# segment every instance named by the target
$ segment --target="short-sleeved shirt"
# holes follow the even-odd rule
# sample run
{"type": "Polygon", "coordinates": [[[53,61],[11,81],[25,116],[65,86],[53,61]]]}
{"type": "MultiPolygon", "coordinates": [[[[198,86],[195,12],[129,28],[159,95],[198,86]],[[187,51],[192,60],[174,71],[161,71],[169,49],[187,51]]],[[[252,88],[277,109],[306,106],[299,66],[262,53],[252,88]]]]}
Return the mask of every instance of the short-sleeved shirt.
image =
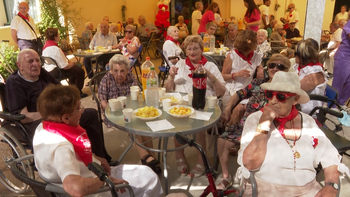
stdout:
{"type": "MultiPolygon", "coordinates": [[[[270,24],[269,23],[269,7],[267,7],[267,6],[263,4],[264,5],[259,6],[259,8],[261,15],[261,20],[264,20],[262,18],[263,13],[265,15],[266,25],[270,24]]],[[[264,25],[263,21],[261,21],[260,25],[260,29],[264,29],[265,28],[264,25]]]]}
{"type": "MultiPolygon", "coordinates": [[[[182,52],[182,50],[179,45],[175,44],[174,42],[170,40],[166,40],[164,43],[163,48],[163,53],[166,59],[168,60],[169,57],[174,56],[180,57],[180,55],[182,52]]],[[[171,63],[170,61],[167,62],[171,63]]]]}
{"type": "Polygon", "coordinates": [[[334,57],[334,59],[338,59],[349,60],[350,56],[350,41],[349,37],[350,31],[350,21],[348,21],[344,26],[343,28],[341,37],[342,39],[341,43],[338,48],[337,52],[334,57]]]}
{"type": "Polygon", "coordinates": [[[38,81],[30,81],[26,80],[21,76],[19,75],[18,71],[16,71],[8,77],[6,83],[6,87],[7,105],[10,112],[14,114],[19,114],[23,108],[27,107],[28,112],[37,112],[37,100],[40,94],[48,84],[58,84],[60,83],[43,68],[42,67],[39,77],[38,81]]]}
{"type": "MultiPolygon", "coordinates": [[[[31,40],[36,39],[36,36],[32,30],[28,25],[20,16],[17,15],[12,19],[11,24],[11,29],[13,29],[17,31],[17,37],[18,39],[31,40]]],[[[35,31],[36,29],[36,27],[34,21],[32,17],[29,17],[29,23],[32,27],[35,31]]]]}
{"type": "Polygon", "coordinates": [[[141,37],[148,37],[148,32],[152,31],[156,31],[156,33],[159,33],[159,29],[153,24],[149,23],[145,23],[145,25],[143,26],[141,25],[139,26],[137,35],[141,37]]]}
{"type": "Polygon", "coordinates": [[[214,12],[210,10],[209,10],[207,11],[203,14],[203,15],[201,19],[201,22],[199,28],[197,32],[199,34],[203,32],[206,32],[206,27],[205,27],[207,23],[212,22],[210,21],[215,21],[215,19],[214,12]]]}
{"type": "MultiPolygon", "coordinates": [[[[290,21],[294,21],[292,20],[297,21],[299,21],[299,15],[295,10],[291,13],[287,12],[285,16],[285,20],[286,19],[290,21]]],[[[296,22],[295,24],[295,28],[298,29],[299,29],[299,22],[296,22]]]]}
{"type": "Polygon", "coordinates": [[[290,39],[296,37],[301,37],[300,32],[299,30],[295,28],[294,31],[291,31],[289,27],[287,30],[286,28],[286,39],[290,39]]]}
{"type": "Polygon", "coordinates": [[[257,45],[257,47],[256,51],[261,54],[262,57],[266,57],[271,50],[271,46],[270,45],[267,41],[266,39],[263,43],[257,45]]]}
{"type": "Polygon", "coordinates": [[[334,22],[337,22],[342,19],[348,20],[348,12],[344,12],[344,14],[340,12],[336,15],[334,22]]]}
{"type": "Polygon", "coordinates": [[[109,32],[108,33],[106,36],[101,33],[101,31],[96,33],[90,43],[90,45],[97,46],[105,47],[112,46],[116,45],[118,43],[117,40],[116,36],[113,33],[109,32]],[[108,43],[109,41],[109,45],[108,43]]]}
{"type": "Polygon", "coordinates": [[[92,31],[90,30],[86,30],[84,31],[83,31],[82,35],[83,49],[88,49],[89,47],[89,45],[93,36],[92,33],[92,31]]]}
{"type": "MultiPolygon", "coordinates": [[[[124,56],[130,58],[128,59],[132,61],[135,60],[138,56],[138,50],[135,53],[131,54],[127,51],[127,49],[124,44],[122,48],[122,51],[121,51],[124,56]]],[[[131,39],[131,40],[129,44],[129,45],[137,48],[138,49],[141,47],[141,43],[139,39],[135,36],[131,39]]],[[[123,42],[123,40],[119,41],[122,42],[123,42]]]]}
{"type": "MultiPolygon", "coordinates": [[[[55,60],[59,67],[61,69],[65,68],[68,64],[68,61],[65,55],[61,49],[59,47],[55,46],[49,46],[43,50],[42,56],[49,57],[50,57],[55,60]]],[[[56,65],[50,64],[44,64],[44,67],[46,71],[50,72],[56,68],[56,65]]]]}
{"type": "Polygon", "coordinates": [[[343,30],[341,29],[343,28],[339,28],[331,35],[330,42],[328,44],[327,48],[330,49],[331,49],[335,48],[336,44],[336,42],[341,42],[342,40],[341,35],[343,30]]]}
{"type": "Polygon", "coordinates": [[[202,15],[200,11],[199,10],[195,10],[194,12],[193,10],[192,17],[192,35],[198,35],[198,32],[197,32],[199,28],[200,24],[197,20],[202,18],[202,15]]]}
{"type": "MultiPolygon", "coordinates": [[[[261,17],[258,9],[254,9],[254,10],[250,16],[249,18],[247,14],[245,17],[245,20],[249,23],[257,21],[261,19],[261,17]]],[[[256,26],[249,26],[249,30],[250,29],[256,32],[259,30],[259,25],[254,25],[256,26]]]]}

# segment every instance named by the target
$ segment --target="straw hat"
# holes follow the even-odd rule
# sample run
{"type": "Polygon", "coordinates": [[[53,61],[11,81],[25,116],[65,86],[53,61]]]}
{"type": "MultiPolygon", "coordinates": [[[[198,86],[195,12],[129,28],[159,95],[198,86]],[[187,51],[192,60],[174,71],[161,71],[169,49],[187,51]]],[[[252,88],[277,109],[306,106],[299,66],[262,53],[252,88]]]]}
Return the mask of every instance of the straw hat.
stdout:
{"type": "Polygon", "coordinates": [[[261,84],[261,88],[265,90],[277,91],[284,92],[295,93],[300,96],[300,97],[297,102],[301,104],[307,103],[310,99],[308,95],[305,91],[300,88],[301,86],[299,78],[296,72],[287,72],[280,71],[276,72],[271,82],[269,83],[265,83],[261,84]]]}

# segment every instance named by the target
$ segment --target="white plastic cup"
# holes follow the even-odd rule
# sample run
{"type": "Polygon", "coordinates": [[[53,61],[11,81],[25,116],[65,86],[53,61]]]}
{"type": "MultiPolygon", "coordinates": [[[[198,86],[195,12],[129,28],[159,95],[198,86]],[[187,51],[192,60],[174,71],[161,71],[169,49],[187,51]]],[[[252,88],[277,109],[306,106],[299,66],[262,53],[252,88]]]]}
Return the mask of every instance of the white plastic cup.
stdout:
{"type": "Polygon", "coordinates": [[[94,46],[94,51],[97,52],[98,52],[98,46],[94,46]]]}
{"type": "Polygon", "coordinates": [[[188,95],[188,103],[191,107],[192,105],[193,93],[188,93],[187,97],[188,95]]]}
{"type": "Polygon", "coordinates": [[[220,46],[221,49],[224,49],[224,45],[222,43],[220,46]]]}
{"type": "Polygon", "coordinates": [[[130,89],[130,91],[135,90],[140,90],[139,86],[131,86],[130,89]]]}
{"type": "Polygon", "coordinates": [[[126,109],[126,103],[127,97],[125,96],[121,96],[117,98],[121,103],[122,105],[123,110],[125,107],[126,109]]]}
{"type": "Polygon", "coordinates": [[[89,45],[89,49],[92,50],[94,49],[94,46],[93,45],[89,45]]]}
{"type": "Polygon", "coordinates": [[[159,98],[163,97],[165,93],[166,89],[167,88],[159,88],[158,91],[159,98]]]}
{"type": "Polygon", "coordinates": [[[162,99],[163,110],[165,111],[169,111],[168,110],[171,106],[172,100],[170,99],[162,99]]]}
{"type": "Polygon", "coordinates": [[[139,90],[137,89],[132,89],[131,92],[131,99],[134,100],[138,100],[138,96],[139,90]]]}
{"type": "Polygon", "coordinates": [[[133,109],[129,108],[124,109],[122,110],[124,118],[124,120],[127,124],[128,123],[132,122],[132,119],[133,109]]]}
{"type": "Polygon", "coordinates": [[[215,96],[209,96],[207,100],[208,100],[208,108],[215,108],[215,106],[217,102],[217,97],[215,96]]]}
{"type": "Polygon", "coordinates": [[[77,49],[77,53],[80,54],[81,54],[81,49],[77,49]]]}
{"type": "Polygon", "coordinates": [[[108,46],[107,50],[108,48],[108,51],[110,51],[112,50],[112,46],[108,46]]]}
{"type": "Polygon", "coordinates": [[[122,104],[120,100],[115,98],[111,99],[108,100],[111,111],[118,111],[122,109],[122,104]]]}

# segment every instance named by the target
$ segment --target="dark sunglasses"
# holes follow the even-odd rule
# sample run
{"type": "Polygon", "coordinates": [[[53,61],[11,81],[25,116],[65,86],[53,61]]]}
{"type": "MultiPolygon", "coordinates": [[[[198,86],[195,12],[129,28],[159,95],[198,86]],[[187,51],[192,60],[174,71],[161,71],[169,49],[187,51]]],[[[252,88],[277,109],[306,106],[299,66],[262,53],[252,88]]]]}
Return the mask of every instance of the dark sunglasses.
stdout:
{"type": "Polygon", "coordinates": [[[132,33],[134,31],[128,31],[126,30],[123,32],[128,33],[132,33]]]}
{"type": "Polygon", "coordinates": [[[265,96],[268,100],[272,100],[273,96],[276,96],[277,100],[281,102],[285,102],[286,101],[288,97],[294,96],[297,94],[293,93],[289,93],[275,92],[267,90],[265,90],[265,96]]]}
{"type": "Polygon", "coordinates": [[[268,66],[269,69],[272,69],[276,67],[277,65],[277,69],[282,70],[282,71],[287,69],[287,67],[285,65],[281,64],[273,63],[269,63],[268,66]]]}

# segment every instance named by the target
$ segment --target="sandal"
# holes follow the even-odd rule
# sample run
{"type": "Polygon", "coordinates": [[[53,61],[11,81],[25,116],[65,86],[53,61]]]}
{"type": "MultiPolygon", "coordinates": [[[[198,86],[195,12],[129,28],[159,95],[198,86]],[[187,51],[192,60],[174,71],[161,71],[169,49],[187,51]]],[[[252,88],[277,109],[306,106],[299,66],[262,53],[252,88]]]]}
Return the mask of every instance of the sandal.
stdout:
{"type": "Polygon", "coordinates": [[[232,178],[229,174],[229,177],[225,178],[222,178],[221,181],[217,186],[216,184],[216,189],[225,191],[226,190],[230,187],[232,186],[232,178]]]}
{"type": "Polygon", "coordinates": [[[193,168],[189,174],[191,177],[199,177],[205,174],[205,168],[204,166],[200,164],[196,164],[194,168],[193,168]]]}
{"type": "Polygon", "coordinates": [[[177,159],[176,162],[177,166],[177,170],[180,174],[181,175],[187,175],[188,173],[188,167],[185,159],[177,159]]]}
{"type": "Polygon", "coordinates": [[[153,156],[149,154],[150,155],[145,156],[144,159],[141,159],[142,165],[145,165],[151,168],[156,174],[160,174],[161,172],[161,168],[159,166],[160,162],[153,157],[153,156]],[[148,157],[149,158],[152,157],[153,159],[152,161],[148,162],[147,161],[148,157]]]}

